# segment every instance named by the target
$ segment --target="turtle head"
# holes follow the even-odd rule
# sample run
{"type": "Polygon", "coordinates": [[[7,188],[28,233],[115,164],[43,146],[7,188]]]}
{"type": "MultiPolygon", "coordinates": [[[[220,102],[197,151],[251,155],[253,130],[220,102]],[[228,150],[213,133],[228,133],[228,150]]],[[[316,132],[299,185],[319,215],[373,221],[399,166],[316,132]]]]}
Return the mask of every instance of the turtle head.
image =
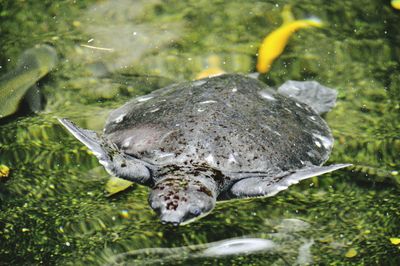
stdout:
{"type": "Polygon", "coordinates": [[[172,223],[173,225],[186,224],[198,218],[207,214],[214,208],[216,200],[215,186],[210,180],[203,180],[193,179],[192,176],[186,177],[166,177],[156,183],[149,197],[149,203],[153,210],[157,212],[160,216],[162,223],[172,223]]]}

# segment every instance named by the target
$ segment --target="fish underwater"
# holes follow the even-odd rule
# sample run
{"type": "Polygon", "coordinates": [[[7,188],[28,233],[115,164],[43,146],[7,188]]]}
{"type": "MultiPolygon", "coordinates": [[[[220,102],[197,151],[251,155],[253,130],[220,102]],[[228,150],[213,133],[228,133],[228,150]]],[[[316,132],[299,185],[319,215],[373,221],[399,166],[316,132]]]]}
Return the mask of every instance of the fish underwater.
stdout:
{"type": "Polygon", "coordinates": [[[392,0],[391,3],[392,7],[396,9],[400,10],[400,0],[392,0]]]}
{"type": "Polygon", "coordinates": [[[56,50],[52,47],[48,45],[38,45],[23,52],[18,61],[16,68],[13,70],[0,77],[0,119],[6,117],[15,113],[18,109],[22,100],[25,99],[28,104],[28,107],[33,111],[39,111],[41,108],[41,96],[38,90],[35,86],[36,82],[42,78],[56,66],[58,59],[56,50]]]}
{"type": "Polygon", "coordinates": [[[289,6],[285,6],[282,12],[283,24],[277,29],[272,32],[264,38],[258,51],[258,55],[256,68],[259,73],[267,73],[270,69],[273,62],[284,50],[290,37],[298,30],[303,28],[314,27],[322,27],[323,23],[317,18],[311,18],[299,20],[295,20],[292,14],[289,6]]]}

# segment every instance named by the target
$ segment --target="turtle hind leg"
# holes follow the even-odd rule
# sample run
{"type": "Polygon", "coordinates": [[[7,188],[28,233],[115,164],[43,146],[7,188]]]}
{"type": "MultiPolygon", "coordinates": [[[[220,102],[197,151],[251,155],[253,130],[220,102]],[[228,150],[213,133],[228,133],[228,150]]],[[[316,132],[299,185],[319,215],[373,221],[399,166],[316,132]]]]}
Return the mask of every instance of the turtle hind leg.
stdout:
{"type": "Polygon", "coordinates": [[[295,99],[296,101],[304,103],[313,108],[318,114],[322,114],[327,112],[331,110],[335,105],[337,95],[337,91],[324,86],[315,81],[295,81],[289,80],[282,84],[278,89],[278,93],[285,96],[295,99]]]}
{"type": "Polygon", "coordinates": [[[83,129],[77,126],[72,122],[64,118],[62,118],[57,120],[75,137],[92,151],[95,156],[99,159],[100,163],[105,164],[102,162],[109,162],[110,160],[108,155],[106,151],[102,146],[102,142],[95,132],[90,130],[83,129]]]}
{"type": "Polygon", "coordinates": [[[352,165],[350,164],[334,164],[336,165],[322,166],[315,166],[307,167],[285,175],[278,177],[274,178],[268,177],[251,177],[243,179],[233,184],[233,185],[230,189],[229,197],[232,198],[255,197],[262,196],[268,197],[273,196],[279,192],[288,188],[291,184],[296,184],[300,181],[311,177],[320,175],[340,169],[352,165]]]}

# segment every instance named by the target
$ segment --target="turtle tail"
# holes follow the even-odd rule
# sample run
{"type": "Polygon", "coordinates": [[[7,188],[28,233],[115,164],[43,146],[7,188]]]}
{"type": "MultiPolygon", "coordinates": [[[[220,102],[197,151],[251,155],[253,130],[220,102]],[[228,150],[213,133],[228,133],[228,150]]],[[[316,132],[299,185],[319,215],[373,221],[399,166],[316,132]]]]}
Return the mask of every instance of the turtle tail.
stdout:
{"type": "Polygon", "coordinates": [[[111,160],[107,152],[106,144],[99,138],[96,132],[89,130],[83,129],[77,126],[72,122],[64,118],[58,118],[59,122],[75,137],[93,152],[93,153],[98,159],[101,164],[105,166],[106,169],[109,169],[111,160]]]}

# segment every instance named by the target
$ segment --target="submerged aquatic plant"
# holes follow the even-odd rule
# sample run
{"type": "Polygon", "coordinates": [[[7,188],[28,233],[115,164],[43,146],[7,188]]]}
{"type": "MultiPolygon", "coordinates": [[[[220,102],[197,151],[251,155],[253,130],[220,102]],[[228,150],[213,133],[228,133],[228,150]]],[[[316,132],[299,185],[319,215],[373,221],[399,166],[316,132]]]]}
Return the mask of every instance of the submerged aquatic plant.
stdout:
{"type": "MultiPolygon", "coordinates": [[[[48,110],[36,116],[20,117],[0,126],[0,161],[12,169],[11,178],[0,184],[0,264],[102,265],[118,254],[146,249],[169,249],[208,244],[247,236],[270,239],[259,232],[279,233],[278,225],[282,219],[296,219],[306,221],[310,226],[294,238],[287,238],[282,253],[266,252],[216,257],[187,257],[179,251],[171,262],[161,254],[142,255],[133,259],[142,263],[158,260],[165,265],[235,265],[296,264],[300,246],[306,249],[312,237],[315,241],[309,250],[314,264],[383,265],[400,265],[398,236],[400,226],[398,200],[400,181],[398,155],[400,144],[398,136],[400,87],[399,68],[400,56],[398,48],[400,32],[398,11],[377,0],[344,1],[303,0],[295,3],[296,16],[301,17],[308,13],[317,14],[332,27],[309,34],[305,31],[299,31],[293,45],[287,47],[267,76],[269,85],[280,84],[289,79],[316,79],[339,90],[337,107],[326,116],[338,144],[332,155],[332,161],[353,161],[355,168],[341,176],[333,174],[305,182],[272,198],[222,202],[209,217],[198,223],[179,228],[161,226],[145,202],[149,191],[141,186],[132,187],[129,192],[107,197],[102,193],[109,177],[86,149],[64,132],[54,117],[68,116],[89,128],[100,130],[109,111],[132,97],[166,85],[154,85],[133,79],[128,72],[110,77],[110,82],[122,84],[111,101],[99,97],[84,84],[72,89],[68,84],[77,82],[82,73],[81,60],[71,60],[70,55],[84,49],[79,45],[91,39],[90,32],[84,32],[85,10],[93,1],[45,1],[2,1],[0,60],[3,74],[25,48],[44,42],[54,45],[65,60],[60,61],[59,69],[51,73],[52,77],[42,84],[48,99],[48,110]],[[349,259],[345,254],[353,248],[358,253],[349,259]]],[[[185,27],[175,42],[163,42],[163,49],[149,49],[132,68],[140,71],[181,79],[190,79],[201,70],[204,51],[217,54],[223,58],[225,71],[247,73],[254,65],[258,37],[279,21],[279,10],[286,1],[217,1],[211,5],[209,1],[190,0],[183,1],[171,0],[167,6],[163,1],[153,1],[140,16],[132,18],[131,25],[137,23],[176,21],[185,27]]],[[[104,79],[96,79],[97,84],[107,83],[104,79]]],[[[109,15],[114,16],[115,9],[111,8],[109,15]]],[[[120,15],[130,15],[122,10],[120,15]]]]}

